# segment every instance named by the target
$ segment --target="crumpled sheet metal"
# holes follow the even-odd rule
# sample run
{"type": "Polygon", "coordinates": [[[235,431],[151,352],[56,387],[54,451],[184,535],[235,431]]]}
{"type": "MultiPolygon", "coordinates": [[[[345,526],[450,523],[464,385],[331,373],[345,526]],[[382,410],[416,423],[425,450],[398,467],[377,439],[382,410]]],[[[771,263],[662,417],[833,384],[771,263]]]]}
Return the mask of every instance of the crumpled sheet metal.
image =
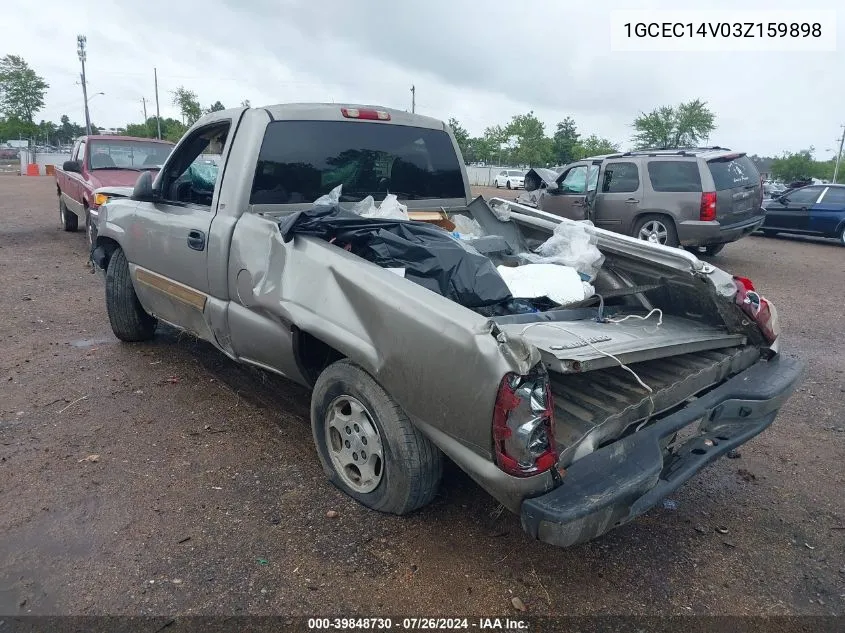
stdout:
{"type": "Polygon", "coordinates": [[[560,174],[552,169],[542,168],[532,168],[525,174],[524,185],[525,191],[533,191],[541,188],[544,184],[546,188],[557,188],[557,179],[560,174]]]}
{"type": "Polygon", "coordinates": [[[384,219],[368,219],[334,207],[315,207],[285,217],[278,223],[283,240],[289,241],[297,234],[315,236],[328,241],[384,268],[404,268],[406,278],[463,306],[472,308],[498,304],[511,298],[510,292],[492,262],[467,245],[460,242],[441,229],[424,223],[384,219]]]}
{"type": "Polygon", "coordinates": [[[494,395],[503,375],[508,372],[527,373],[540,359],[539,351],[518,337],[492,336],[494,324],[484,317],[339,248],[324,241],[306,237],[285,243],[280,233],[275,233],[267,247],[248,247],[237,253],[236,267],[249,270],[254,284],[245,302],[252,309],[267,312],[332,346],[374,376],[412,419],[419,420],[482,450],[488,452],[494,395]]]}

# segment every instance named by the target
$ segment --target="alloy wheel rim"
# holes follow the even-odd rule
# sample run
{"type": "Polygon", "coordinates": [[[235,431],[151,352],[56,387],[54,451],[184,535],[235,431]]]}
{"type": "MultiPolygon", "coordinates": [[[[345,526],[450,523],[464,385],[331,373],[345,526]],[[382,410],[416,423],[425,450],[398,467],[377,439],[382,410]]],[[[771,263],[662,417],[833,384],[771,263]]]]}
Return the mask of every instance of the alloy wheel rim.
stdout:
{"type": "Polygon", "coordinates": [[[365,406],[356,398],[346,395],[341,395],[334,399],[328,408],[325,418],[325,436],[327,449],[335,470],[347,486],[359,493],[369,493],[376,489],[383,478],[384,462],[382,441],[378,430],[365,406]]]}
{"type": "Polygon", "coordinates": [[[656,220],[652,220],[645,223],[641,228],[638,235],[639,239],[659,244],[665,244],[668,236],[668,230],[664,224],[656,220]]]}

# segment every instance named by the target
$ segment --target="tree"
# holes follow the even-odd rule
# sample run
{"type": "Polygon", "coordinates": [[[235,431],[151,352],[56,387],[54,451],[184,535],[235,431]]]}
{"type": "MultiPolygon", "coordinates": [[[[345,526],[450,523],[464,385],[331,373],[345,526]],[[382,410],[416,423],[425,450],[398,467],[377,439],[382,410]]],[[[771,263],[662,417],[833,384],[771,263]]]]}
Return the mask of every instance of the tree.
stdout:
{"type": "Polygon", "coordinates": [[[574,149],[576,160],[588,157],[615,153],[620,151],[619,145],[605,138],[593,134],[582,140],[574,149]]]}
{"type": "Polygon", "coordinates": [[[545,135],[544,125],[534,114],[532,110],[527,113],[514,116],[505,130],[508,139],[515,139],[515,144],[512,159],[521,164],[533,166],[544,166],[548,164],[552,153],[552,142],[545,135]]]}
{"type": "Polygon", "coordinates": [[[803,180],[814,176],[817,170],[816,163],[813,159],[814,148],[812,146],[808,149],[803,150],[794,153],[790,152],[786,152],[780,157],[773,159],[771,165],[771,169],[773,177],[784,182],[789,183],[798,180],[803,180]]]}
{"type": "Polygon", "coordinates": [[[206,111],[206,113],[215,112],[225,110],[225,106],[218,100],[217,99],[206,111]]]}
{"type": "Polygon", "coordinates": [[[448,120],[448,124],[451,128],[465,161],[467,161],[470,148],[470,139],[468,131],[460,124],[458,120],[451,116],[448,120]]]}
{"type": "Polygon", "coordinates": [[[496,162],[500,164],[505,164],[510,161],[509,156],[510,148],[505,146],[509,139],[506,129],[499,125],[495,125],[486,128],[482,137],[480,147],[484,153],[486,162],[496,162]]]}
{"type": "Polygon", "coordinates": [[[0,112],[9,119],[16,119],[32,127],[34,115],[44,107],[44,96],[49,85],[29,67],[23,58],[15,55],[7,55],[0,60],[0,112]]]}
{"type": "Polygon", "coordinates": [[[202,115],[202,110],[195,92],[189,90],[181,86],[173,92],[173,105],[178,106],[182,116],[183,122],[186,126],[192,126],[202,115]]]}
{"type": "Polygon", "coordinates": [[[241,106],[246,108],[250,108],[251,106],[250,100],[248,99],[246,99],[241,102],[241,106]]]}
{"type": "Polygon", "coordinates": [[[553,137],[553,149],[555,162],[560,165],[564,165],[573,161],[578,158],[577,154],[579,137],[574,120],[570,117],[566,117],[565,119],[557,124],[557,128],[553,137]]]}
{"type": "MultiPolygon", "coordinates": [[[[179,120],[172,118],[162,118],[160,122],[161,127],[162,139],[174,142],[178,141],[184,134],[187,129],[185,125],[179,120]]],[[[157,129],[156,118],[153,116],[148,118],[145,123],[130,123],[125,126],[126,134],[130,136],[134,136],[144,138],[156,138],[157,129]]]]}
{"type": "Polygon", "coordinates": [[[715,116],[706,106],[706,102],[696,99],[687,103],[682,103],[677,106],[662,106],[648,113],[642,113],[632,122],[636,133],[633,138],[637,149],[654,148],[694,147],[707,138],[715,128],[715,116]]]}

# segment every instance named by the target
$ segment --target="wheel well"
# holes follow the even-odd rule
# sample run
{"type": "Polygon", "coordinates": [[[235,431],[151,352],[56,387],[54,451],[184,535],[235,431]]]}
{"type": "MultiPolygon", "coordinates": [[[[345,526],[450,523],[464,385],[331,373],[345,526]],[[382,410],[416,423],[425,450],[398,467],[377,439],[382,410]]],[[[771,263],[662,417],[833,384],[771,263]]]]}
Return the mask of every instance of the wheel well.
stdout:
{"type": "Polygon", "coordinates": [[[324,369],[333,363],[344,358],[343,354],[314,336],[293,325],[292,332],[292,337],[294,356],[301,373],[313,387],[317,379],[324,369]]]}
{"type": "Polygon", "coordinates": [[[677,229],[674,218],[669,214],[661,212],[649,211],[644,211],[637,214],[634,218],[631,227],[634,228],[647,217],[657,217],[664,220],[668,220],[672,224],[673,228],[677,229]]]}
{"type": "Polygon", "coordinates": [[[97,266],[104,270],[108,267],[108,264],[114,252],[120,247],[119,243],[112,239],[107,237],[99,237],[98,235],[92,253],[92,259],[97,266]]]}

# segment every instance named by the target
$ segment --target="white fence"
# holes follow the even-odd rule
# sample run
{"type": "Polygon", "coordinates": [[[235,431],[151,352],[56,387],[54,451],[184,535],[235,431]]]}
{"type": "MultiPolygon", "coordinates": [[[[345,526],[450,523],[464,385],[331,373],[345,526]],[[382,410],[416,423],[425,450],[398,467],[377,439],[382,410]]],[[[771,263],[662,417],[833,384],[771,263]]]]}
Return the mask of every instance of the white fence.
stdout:
{"type": "MultiPolygon", "coordinates": [[[[40,175],[46,175],[46,165],[51,165],[61,167],[65,161],[70,160],[71,156],[69,153],[35,153],[35,162],[38,166],[40,175]]],[[[32,156],[30,150],[20,150],[20,173],[23,175],[27,174],[27,166],[32,163],[32,156]]]]}
{"type": "Polygon", "coordinates": [[[470,185],[479,186],[493,186],[493,181],[496,175],[501,171],[505,169],[519,169],[522,173],[528,170],[519,168],[503,166],[466,166],[466,169],[470,185]]]}

